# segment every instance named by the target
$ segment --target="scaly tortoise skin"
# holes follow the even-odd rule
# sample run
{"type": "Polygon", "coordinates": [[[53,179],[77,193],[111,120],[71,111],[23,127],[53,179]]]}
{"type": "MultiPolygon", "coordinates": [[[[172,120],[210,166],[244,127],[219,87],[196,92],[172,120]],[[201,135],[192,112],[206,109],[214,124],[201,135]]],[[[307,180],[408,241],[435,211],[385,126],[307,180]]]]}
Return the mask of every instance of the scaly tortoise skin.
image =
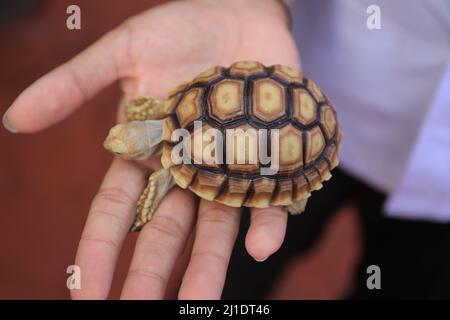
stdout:
{"type": "MultiPolygon", "coordinates": [[[[177,185],[184,189],[188,188],[203,199],[212,200],[233,207],[241,206],[263,208],[271,206],[284,206],[292,213],[299,213],[303,211],[307,199],[312,191],[320,189],[323,181],[330,179],[330,171],[339,164],[338,151],[343,135],[336,118],[336,113],[326,97],[312,80],[303,77],[297,70],[281,65],[266,67],[257,61],[241,61],[233,64],[228,68],[218,66],[207,70],[192,80],[181,85],[172,91],[162,108],[141,108],[147,101],[137,99],[126,110],[128,120],[163,119],[161,164],[169,172],[177,185]],[[183,128],[194,134],[194,121],[201,120],[203,125],[202,131],[212,128],[223,130],[234,128],[280,130],[279,151],[279,171],[274,175],[261,176],[261,164],[207,164],[203,163],[177,164],[172,163],[171,153],[176,141],[170,140],[174,129],[183,128]]],[[[149,220],[142,217],[142,210],[145,200],[153,213],[156,204],[148,199],[149,186],[139,200],[137,216],[141,217],[140,226],[149,220]]]]}

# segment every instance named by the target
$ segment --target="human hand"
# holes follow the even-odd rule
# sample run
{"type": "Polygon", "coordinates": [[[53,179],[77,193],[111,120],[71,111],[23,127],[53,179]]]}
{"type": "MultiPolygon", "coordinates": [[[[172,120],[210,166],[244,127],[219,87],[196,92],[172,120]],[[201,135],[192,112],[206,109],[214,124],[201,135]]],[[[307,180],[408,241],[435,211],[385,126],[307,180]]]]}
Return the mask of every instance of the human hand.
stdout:
{"type": "MultiPolygon", "coordinates": [[[[263,1],[253,0],[189,0],[172,2],[147,11],[129,19],[120,26],[107,34],[86,50],[41,78],[20,94],[8,111],[7,120],[18,132],[29,133],[41,130],[63,119],[106,86],[119,79],[126,101],[138,95],[151,95],[165,98],[168,89],[214,65],[228,65],[237,60],[257,60],[267,65],[278,63],[300,69],[297,51],[288,29],[283,8],[274,0],[263,1]]],[[[122,298],[159,299],[163,297],[172,270],[190,234],[196,233],[190,259],[179,293],[179,298],[186,299],[206,298],[215,299],[220,298],[231,253],[238,230],[241,210],[205,200],[199,201],[189,192],[174,187],[164,199],[150,222],[145,225],[139,236],[127,278],[122,293],[122,298]]],[[[114,160],[92,204],[79,246],[76,261],[83,273],[81,290],[72,290],[72,297],[78,299],[107,298],[120,249],[133,219],[136,201],[144,186],[146,174],[161,167],[159,161],[153,158],[146,162],[146,168],[135,162],[118,159],[114,160]]],[[[247,234],[246,249],[255,260],[264,260],[280,248],[285,233],[287,214],[279,208],[252,209],[250,227],[247,234]]]]}

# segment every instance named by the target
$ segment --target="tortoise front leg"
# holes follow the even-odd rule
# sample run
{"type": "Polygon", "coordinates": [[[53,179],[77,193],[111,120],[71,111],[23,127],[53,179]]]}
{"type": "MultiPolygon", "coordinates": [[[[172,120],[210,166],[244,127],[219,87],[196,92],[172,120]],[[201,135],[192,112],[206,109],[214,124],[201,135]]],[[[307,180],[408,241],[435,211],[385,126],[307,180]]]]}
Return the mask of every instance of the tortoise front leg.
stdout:
{"type": "Polygon", "coordinates": [[[125,116],[128,121],[133,121],[156,120],[160,120],[167,117],[167,114],[165,110],[165,101],[158,99],[154,97],[149,96],[147,97],[139,97],[131,100],[125,105],[124,110],[125,116]]]}
{"type": "Polygon", "coordinates": [[[153,173],[149,177],[147,186],[141,195],[139,199],[137,204],[135,220],[130,230],[132,232],[140,230],[152,217],[160,202],[167,193],[175,184],[169,169],[162,169],[153,173]]]}

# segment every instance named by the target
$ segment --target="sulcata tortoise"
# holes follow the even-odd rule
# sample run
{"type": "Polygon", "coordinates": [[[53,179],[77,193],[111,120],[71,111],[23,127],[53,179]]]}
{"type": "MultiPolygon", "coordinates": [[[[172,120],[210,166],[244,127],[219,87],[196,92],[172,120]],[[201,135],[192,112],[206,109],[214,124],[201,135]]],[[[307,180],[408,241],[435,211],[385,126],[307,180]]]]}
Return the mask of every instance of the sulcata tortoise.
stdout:
{"type": "Polygon", "coordinates": [[[160,153],[163,169],[150,174],[147,186],[138,200],[135,220],[130,230],[137,231],[150,220],[160,201],[175,184],[184,189],[188,188],[203,199],[212,200],[233,207],[256,207],[283,206],[293,215],[303,212],[310,193],[321,188],[323,181],[330,179],[330,171],[338,165],[338,151],[343,135],[336,119],[335,111],[325,96],[313,81],[305,78],[296,70],[282,65],[267,67],[256,61],[239,61],[227,68],[216,66],[203,72],[194,79],[175,88],[164,101],[151,97],[138,97],[125,105],[125,114],[127,121],[112,128],[104,143],[105,148],[124,159],[144,159],[160,153]]]}

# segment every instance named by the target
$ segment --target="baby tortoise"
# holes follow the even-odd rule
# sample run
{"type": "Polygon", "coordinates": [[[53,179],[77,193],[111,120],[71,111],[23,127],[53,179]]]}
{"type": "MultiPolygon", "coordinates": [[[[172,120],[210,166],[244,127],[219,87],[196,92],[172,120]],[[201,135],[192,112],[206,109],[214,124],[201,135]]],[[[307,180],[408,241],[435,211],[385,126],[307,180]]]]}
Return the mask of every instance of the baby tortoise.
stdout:
{"type": "Polygon", "coordinates": [[[339,164],[338,151],[343,135],[336,118],[336,113],[326,97],[312,80],[305,78],[297,71],[287,66],[277,65],[267,67],[256,61],[239,61],[226,68],[218,66],[206,70],[191,81],[184,83],[173,90],[165,101],[152,97],[140,97],[132,100],[125,107],[126,123],[119,124],[112,128],[104,144],[105,148],[124,159],[144,159],[160,153],[163,169],[150,174],[147,186],[138,200],[135,219],[131,231],[138,231],[150,219],[163,197],[175,184],[184,189],[188,188],[200,197],[234,207],[248,207],[265,208],[271,206],[283,206],[293,215],[303,212],[310,193],[322,187],[322,182],[331,178],[330,171],[339,164]],[[272,160],[277,155],[278,170],[269,174],[261,173],[272,164],[262,163],[259,151],[265,146],[257,145],[259,136],[245,134],[250,129],[266,131],[266,142],[276,136],[277,140],[265,144],[272,160]],[[173,133],[182,128],[191,135],[187,144],[192,146],[184,156],[191,161],[174,162],[173,149],[180,143],[180,136],[173,133]],[[214,161],[207,162],[202,157],[205,150],[213,141],[216,148],[211,154],[214,161]],[[215,128],[226,142],[216,145],[217,135],[206,134],[215,128]],[[244,138],[244,145],[237,151],[235,140],[244,138]],[[244,151],[245,162],[236,161],[239,151],[244,151]],[[228,136],[228,129],[242,129],[239,134],[228,136]],[[248,161],[257,152],[256,161],[248,161]],[[194,137],[201,132],[200,142],[194,137]],[[278,135],[271,136],[276,130],[278,135]]]}

